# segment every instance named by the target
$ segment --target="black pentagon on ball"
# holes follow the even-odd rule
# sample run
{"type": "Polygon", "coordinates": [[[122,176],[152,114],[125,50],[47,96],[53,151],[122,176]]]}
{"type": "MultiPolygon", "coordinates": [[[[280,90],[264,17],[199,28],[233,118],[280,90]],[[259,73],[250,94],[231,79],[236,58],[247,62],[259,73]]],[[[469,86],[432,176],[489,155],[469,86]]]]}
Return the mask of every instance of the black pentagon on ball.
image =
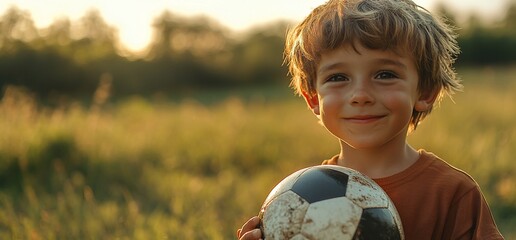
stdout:
{"type": "Polygon", "coordinates": [[[328,199],[346,196],[347,185],[349,176],[342,172],[326,168],[313,167],[301,174],[297,179],[291,190],[303,198],[309,203],[312,203],[328,199]]]}
{"type": "Polygon", "coordinates": [[[394,217],[390,211],[386,208],[369,208],[363,210],[362,215],[353,240],[397,240],[402,239],[397,225],[395,221],[394,217]]]}

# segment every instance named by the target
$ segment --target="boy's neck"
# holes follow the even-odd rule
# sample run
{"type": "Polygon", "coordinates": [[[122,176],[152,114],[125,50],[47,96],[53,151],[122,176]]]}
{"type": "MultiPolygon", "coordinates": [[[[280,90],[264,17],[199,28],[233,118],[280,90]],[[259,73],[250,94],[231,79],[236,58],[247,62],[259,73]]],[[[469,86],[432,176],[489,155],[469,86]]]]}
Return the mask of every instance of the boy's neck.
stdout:
{"type": "Polygon", "coordinates": [[[338,164],[342,166],[351,168],[363,173],[373,179],[383,178],[391,176],[405,170],[417,161],[419,157],[419,153],[406,142],[402,146],[395,148],[361,149],[356,149],[350,146],[345,143],[341,142],[341,151],[339,155],[338,164]]]}

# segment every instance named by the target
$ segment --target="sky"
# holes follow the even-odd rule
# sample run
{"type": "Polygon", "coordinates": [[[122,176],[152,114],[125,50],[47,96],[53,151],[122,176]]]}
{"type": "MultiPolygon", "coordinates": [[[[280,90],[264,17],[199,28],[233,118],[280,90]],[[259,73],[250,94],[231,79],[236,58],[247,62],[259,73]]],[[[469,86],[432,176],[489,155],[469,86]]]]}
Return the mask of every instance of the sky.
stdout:
{"type": "MultiPolygon", "coordinates": [[[[313,9],[327,0],[4,0],[0,0],[0,14],[4,13],[10,6],[15,6],[24,11],[28,11],[38,28],[43,28],[51,24],[54,20],[65,17],[73,21],[83,16],[85,12],[94,8],[100,11],[101,15],[108,24],[118,29],[119,36],[123,44],[132,51],[139,51],[146,47],[152,36],[152,21],[165,10],[185,16],[206,15],[235,31],[241,31],[253,26],[281,19],[291,20],[295,22],[301,21],[313,9]]],[[[509,0],[456,0],[452,1],[438,0],[413,0],[419,5],[430,10],[440,1],[445,3],[459,18],[465,18],[471,11],[486,19],[494,19],[503,17],[503,11],[509,0]]]]}

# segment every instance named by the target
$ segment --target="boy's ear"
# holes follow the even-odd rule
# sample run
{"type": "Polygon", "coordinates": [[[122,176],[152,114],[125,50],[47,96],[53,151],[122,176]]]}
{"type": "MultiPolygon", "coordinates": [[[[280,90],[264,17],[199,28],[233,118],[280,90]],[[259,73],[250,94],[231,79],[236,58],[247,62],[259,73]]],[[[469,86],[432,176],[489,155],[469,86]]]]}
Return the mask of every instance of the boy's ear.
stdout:
{"type": "Polygon", "coordinates": [[[415,104],[414,109],[419,112],[424,112],[430,110],[432,107],[437,98],[438,94],[439,91],[435,90],[428,93],[422,93],[419,97],[419,98],[415,104]]]}
{"type": "Polygon", "coordinates": [[[302,94],[309,107],[315,115],[319,116],[320,115],[319,100],[317,94],[311,94],[304,91],[303,90],[302,94]]]}

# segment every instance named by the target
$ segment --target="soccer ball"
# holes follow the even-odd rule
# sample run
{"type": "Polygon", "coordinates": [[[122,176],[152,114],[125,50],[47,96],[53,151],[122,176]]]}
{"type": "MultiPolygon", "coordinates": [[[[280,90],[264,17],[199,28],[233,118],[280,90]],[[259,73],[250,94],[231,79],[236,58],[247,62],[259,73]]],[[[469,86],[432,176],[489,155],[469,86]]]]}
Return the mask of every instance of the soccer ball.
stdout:
{"type": "Polygon", "coordinates": [[[297,240],[320,239],[404,239],[403,231],[400,218],[394,205],[385,192],[371,179],[355,170],[335,165],[320,165],[299,170],[282,180],[270,193],[263,204],[259,214],[261,221],[261,229],[265,240],[279,240],[288,239],[297,240]]]}

